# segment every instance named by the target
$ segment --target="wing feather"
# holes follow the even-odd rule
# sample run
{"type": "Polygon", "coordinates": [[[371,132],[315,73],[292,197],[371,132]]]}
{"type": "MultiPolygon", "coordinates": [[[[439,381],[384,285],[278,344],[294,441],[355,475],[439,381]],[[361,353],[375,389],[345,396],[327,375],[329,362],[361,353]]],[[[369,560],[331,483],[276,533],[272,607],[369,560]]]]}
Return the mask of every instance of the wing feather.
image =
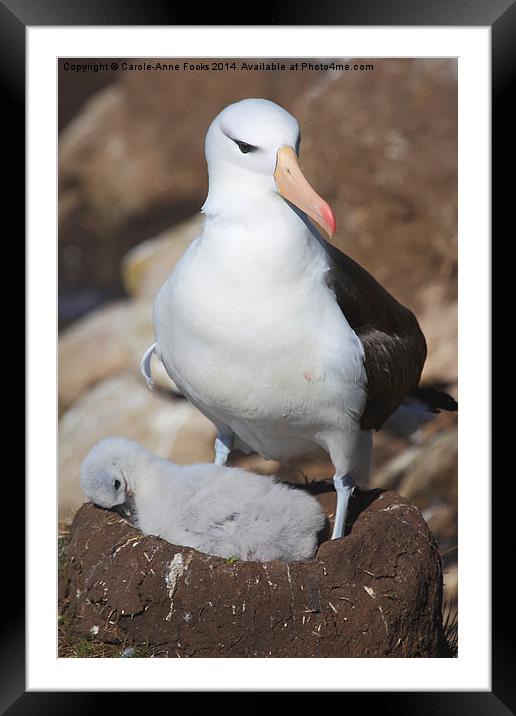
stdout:
{"type": "Polygon", "coordinates": [[[384,422],[399,406],[407,395],[418,386],[427,352],[425,338],[413,313],[399,302],[389,293],[362,267],[331,244],[322,240],[332,262],[329,280],[343,314],[363,344],[365,353],[364,359],[367,378],[367,398],[366,407],[361,419],[361,429],[380,429],[384,422]]]}

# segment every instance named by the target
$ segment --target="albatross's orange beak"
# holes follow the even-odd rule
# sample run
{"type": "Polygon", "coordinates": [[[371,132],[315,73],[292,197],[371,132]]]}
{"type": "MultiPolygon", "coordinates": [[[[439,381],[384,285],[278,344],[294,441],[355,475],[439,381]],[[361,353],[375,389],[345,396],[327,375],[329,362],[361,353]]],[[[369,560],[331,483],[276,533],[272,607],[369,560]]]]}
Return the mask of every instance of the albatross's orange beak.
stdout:
{"type": "Polygon", "coordinates": [[[332,238],[336,229],[336,221],[332,210],[328,203],[317,194],[305,177],[302,171],[296,154],[293,148],[289,146],[283,146],[278,150],[274,177],[278,191],[285,198],[305,213],[314,221],[332,238]]]}

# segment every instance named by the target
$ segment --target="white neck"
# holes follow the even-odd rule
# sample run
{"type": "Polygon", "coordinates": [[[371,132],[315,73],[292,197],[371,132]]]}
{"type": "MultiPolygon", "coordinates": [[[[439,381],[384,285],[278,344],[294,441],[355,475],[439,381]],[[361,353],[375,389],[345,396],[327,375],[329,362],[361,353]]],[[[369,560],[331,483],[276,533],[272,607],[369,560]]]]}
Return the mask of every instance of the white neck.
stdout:
{"type": "Polygon", "coordinates": [[[240,192],[234,191],[231,202],[227,202],[227,193],[224,204],[212,202],[212,191],[203,210],[207,214],[200,242],[201,256],[220,276],[225,285],[231,285],[242,280],[251,287],[257,283],[265,287],[273,283],[278,290],[290,291],[294,285],[327,270],[328,259],[318,240],[317,232],[303,213],[297,210],[276,192],[240,192]]]}
{"type": "Polygon", "coordinates": [[[208,195],[202,209],[204,214],[213,217],[224,213],[236,205],[243,203],[259,202],[261,199],[268,198],[277,194],[276,185],[272,176],[254,173],[237,166],[228,167],[226,163],[211,161],[208,168],[209,188],[208,195]]]}

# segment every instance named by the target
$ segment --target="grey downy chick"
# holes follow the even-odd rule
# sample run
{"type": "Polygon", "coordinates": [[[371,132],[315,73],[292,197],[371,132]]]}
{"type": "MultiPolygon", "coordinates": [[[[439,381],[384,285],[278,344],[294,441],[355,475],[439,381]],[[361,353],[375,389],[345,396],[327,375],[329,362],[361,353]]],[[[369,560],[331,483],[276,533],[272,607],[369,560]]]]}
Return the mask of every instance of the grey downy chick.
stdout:
{"type": "Polygon", "coordinates": [[[80,479],[82,489],[90,500],[101,507],[117,510],[146,534],[158,536],[174,544],[191,547],[203,552],[225,558],[234,556],[240,559],[262,561],[279,560],[290,561],[310,559],[317,549],[317,537],[325,522],[325,514],[317,500],[308,494],[271,478],[239,469],[206,464],[179,466],[154,455],[138,444],[125,438],[109,437],[96,444],[82,462],[80,479]]]}

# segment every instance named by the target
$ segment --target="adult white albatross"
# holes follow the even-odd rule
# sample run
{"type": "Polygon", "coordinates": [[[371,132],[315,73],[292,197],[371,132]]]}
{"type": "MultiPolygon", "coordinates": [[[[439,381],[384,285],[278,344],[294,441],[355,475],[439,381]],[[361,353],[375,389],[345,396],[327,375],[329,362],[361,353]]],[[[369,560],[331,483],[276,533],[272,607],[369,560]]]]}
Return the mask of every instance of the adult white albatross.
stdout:
{"type": "MultiPolygon", "coordinates": [[[[179,389],[216,426],[215,463],[225,464],[233,447],[256,452],[268,459],[286,460],[320,446],[328,452],[334,467],[337,505],[332,539],[343,536],[348,501],[356,480],[369,472],[372,429],[379,429],[409,394],[416,394],[426,354],[426,343],[415,316],[397,301],[364,269],[321,237],[309,217],[332,238],[336,227],[333,211],[308,183],[299,165],[300,132],[296,119],[277,104],[263,99],[247,99],[226,107],[210,124],[205,144],[210,190],[202,210],[206,218],[200,235],[188,248],[157,295],[154,307],[155,343],[142,358],[142,372],[150,384],[150,360],[154,350],[179,389]]],[[[425,400],[445,408],[448,396],[430,391],[425,400]]]]}

